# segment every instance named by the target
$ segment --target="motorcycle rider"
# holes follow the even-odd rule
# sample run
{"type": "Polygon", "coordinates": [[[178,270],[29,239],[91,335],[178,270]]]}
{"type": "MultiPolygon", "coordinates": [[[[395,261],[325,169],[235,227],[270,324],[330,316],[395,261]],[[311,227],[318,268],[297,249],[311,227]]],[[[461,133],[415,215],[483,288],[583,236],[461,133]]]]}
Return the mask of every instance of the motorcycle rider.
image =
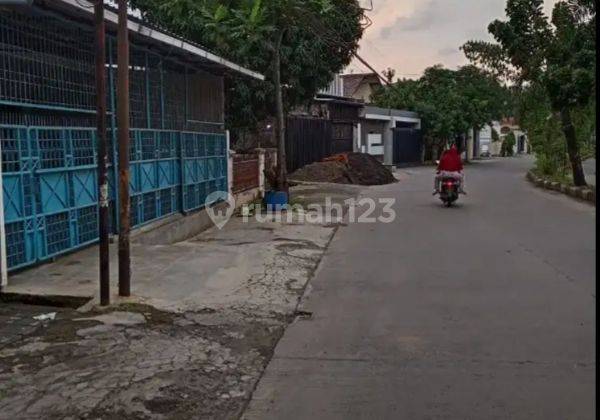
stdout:
{"type": "Polygon", "coordinates": [[[451,177],[460,181],[459,190],[460,193],[465,194],[464,187],[464,181],[463,164],[455,144],[453,144],[450,149],[445,151],[440,159],[437,169],[434,185],[434,195],[438,194],[440,185],[441,179],[445,177],[451,177]]]}

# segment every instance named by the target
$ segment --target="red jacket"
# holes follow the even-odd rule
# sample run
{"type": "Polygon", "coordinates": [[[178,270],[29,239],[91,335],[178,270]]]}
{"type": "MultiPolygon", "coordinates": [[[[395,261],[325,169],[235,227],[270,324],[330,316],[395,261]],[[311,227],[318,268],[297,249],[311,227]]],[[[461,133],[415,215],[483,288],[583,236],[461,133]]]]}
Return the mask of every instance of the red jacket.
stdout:
{"type": "Polygon", "coordinates": [[[452,148],[444,153],[441,158],[438,167],[437,171],[459,172],[463,170],[463,166],[461,158],[455,146],[452,146],[452,148]]]}

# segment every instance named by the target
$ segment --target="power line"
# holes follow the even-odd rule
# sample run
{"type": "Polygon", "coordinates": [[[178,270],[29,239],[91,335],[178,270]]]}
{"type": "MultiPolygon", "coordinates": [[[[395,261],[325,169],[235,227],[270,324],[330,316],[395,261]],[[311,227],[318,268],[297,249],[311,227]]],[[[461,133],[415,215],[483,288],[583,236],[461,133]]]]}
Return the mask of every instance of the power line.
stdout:
{"type": "MultiPolygon", "coordinates": [[[[339,34],[331,32],[331,28],[321,27],[321,33],[317,32],[312,25],[307,25],[307,27],[314,35],[320,39],[326,44],[330,46],[337,47],[354,47],[350,43],[340,40],[339,34]],[[328,39],[325,39],[324,35],[328,35],[328,39]]],[[[353,55],[357,59],[377,76],[385,84],[389,86],[390,84],[386,78],[379,74],[380,73],[355,51],[354,50],[353,55]]],[[[321,23],[318,19],[314,19],[314,23],[320,24],[321,23]]]]}
{"type": "Polygon", "coordinates": [[[355,51],[354,55],[357,59],[375,74],[387,85],[390,86],[390,83],[386,78],[379,74],[379,72],[373,68],[370,64],[359,55],[355,51]]]}

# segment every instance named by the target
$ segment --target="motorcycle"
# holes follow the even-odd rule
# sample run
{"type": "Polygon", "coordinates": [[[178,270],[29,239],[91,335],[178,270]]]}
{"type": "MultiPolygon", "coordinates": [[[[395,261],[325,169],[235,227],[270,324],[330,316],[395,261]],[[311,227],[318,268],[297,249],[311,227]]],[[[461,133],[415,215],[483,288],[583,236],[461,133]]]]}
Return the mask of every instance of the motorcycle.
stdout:
{"type": "MultiPolygon", "coordinates": [[[[439,196],[442,201],[446,207],[450,207],[458,200],[460,192],[460,180],[450,177],[442,177],[441,182],[439,196]]],[[[439,160],[435,162],[439,165],[439,160]]]]}
{"type": "Polygon", "coordinates": [[[452,207],[453,203],[457,201],[459,197],[459,193],[460,181],[454,178],[449,177],[445,177],[441,179],[440,198],[443,203],[444,203],[446,207],[452,207]]]}

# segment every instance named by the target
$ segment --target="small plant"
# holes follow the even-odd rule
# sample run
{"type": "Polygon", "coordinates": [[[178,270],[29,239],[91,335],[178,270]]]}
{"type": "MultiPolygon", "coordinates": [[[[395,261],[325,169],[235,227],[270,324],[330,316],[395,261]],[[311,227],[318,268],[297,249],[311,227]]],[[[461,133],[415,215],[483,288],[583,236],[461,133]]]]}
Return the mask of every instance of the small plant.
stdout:
{"type": "Polygon", "coordinates": [[[535,167],[536,171],[539,175],[546,176],[551,176],[557,174],[559,170],[559,163],[557,159],[553,157],[543,154],[538,154],[536,157],[536,162],[535,167]]]}
{"type": "Polygon", "coordinates": [[[501,149],[501,156],[504,157],[512,157],[514,153],[514,147],[516,143],[516,139],[514,133],[510,132],[511,133],[507,134],[502,144],[501,149]]]}

